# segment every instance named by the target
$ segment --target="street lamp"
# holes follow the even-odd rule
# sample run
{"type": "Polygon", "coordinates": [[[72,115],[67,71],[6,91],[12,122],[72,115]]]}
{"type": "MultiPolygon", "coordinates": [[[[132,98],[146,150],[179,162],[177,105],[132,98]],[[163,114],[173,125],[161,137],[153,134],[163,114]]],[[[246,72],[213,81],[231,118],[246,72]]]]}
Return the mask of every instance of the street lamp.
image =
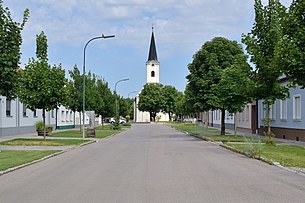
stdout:
{"type": "Polygon", "coordinates": [[[98,39],[104,38],[104,39],[108,38],[112,38],[116,36],[114,35],[110,35],[106,36],[103,34],[100,36],[99,36],[92,38],[88,41],[87,42],[84,47],[83,54],[83,138],[85,138],[85,61],[86,53],[85,55],[87,46],[91,41],[98,39]]]}
{"type": "MultiPolygon", "coordinates": [[[[128,100],[130,96],[130,95],[134,93],[138,93],[138,91],[133,91],[128,94],[128,100]]],[[[131,112],[129,112],[129,100],[128,103],[128,110],[129,116],[131,112]]]]}
{"type": "Polygon", "coordinates": [[[117,98],[116,87],[119,82],[127,81],[130,79],[128,78],[124,79],[122,79],[116,82],[115,87],[115,98],[116,112],[116,117],[118,117],[118,111],[117,98]]]}

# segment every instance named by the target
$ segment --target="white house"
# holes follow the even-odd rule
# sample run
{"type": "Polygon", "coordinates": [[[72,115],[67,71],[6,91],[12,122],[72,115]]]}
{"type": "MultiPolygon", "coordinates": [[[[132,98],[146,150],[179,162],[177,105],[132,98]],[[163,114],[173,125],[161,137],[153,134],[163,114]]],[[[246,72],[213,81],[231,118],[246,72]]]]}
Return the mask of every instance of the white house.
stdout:
{"type": "MultiPolygon", "coordinates": [[[[42,110],[38,109],[33,111],[26,108],[26,106],[21,103],[18,98],[11,100],[3,96],[0,96],[0,136],[24,134],[34,133],[36,129],[34,125],[37,121],[42,120],[42,110]]],[[[75,113],[63,106],[61,106],[56,109],[46,112],[46,125],[54,126],[54,129],[64,129],[73,128],[79,125],[79,113],[77,112],[75,113]]],[[[85,123],[89,125],[89,119],[87,115],[85,123]]]]}

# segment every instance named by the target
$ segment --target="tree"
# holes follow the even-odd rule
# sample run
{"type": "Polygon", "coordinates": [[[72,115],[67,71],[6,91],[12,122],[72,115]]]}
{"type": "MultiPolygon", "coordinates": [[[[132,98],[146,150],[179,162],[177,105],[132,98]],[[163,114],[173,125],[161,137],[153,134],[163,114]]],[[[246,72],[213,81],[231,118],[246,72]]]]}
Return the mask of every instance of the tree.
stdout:
{"type": "Polygon", "coordinates": [[[255,66],[255,72],[254,77],[256,88],[256,98],[264,101],[267,106],[266,122],[268,127],[268,133],[269,141],[272,141],[273,132],[271,132],[270,121],[270,106],[274,103],[276,99],[285,99],[288,95],[288,91],[286,87],[280,85],[279,78],[284,72],[277,66],[276,48],[282,36],[282,19],[285,15],[285,7],[277,0],[270,0],[267,6],[263,7],[261,0],[255,0],[255,22],[251,32],[246,35],[243,35],[242,41],[247,45],[246,49],[251,56],[251,61],[255,66]]]}
{"type": "Polygon", "coordinates": [[[102,115],[102,118],[113,116],[115,113],[115,98],[110,89],[107,82],[101,79],[98,79],[97,81],[97,85],[100,97],[100,99],[102,102],[102,103],[96,110],[96,114],[102,115]]]}
{"type": "Polygon", "coordinates": [[[170,122],[172,119],[172,115],[174,112],[176,107],[175,106],[178,94],[178,92],[176,88],[172,86],[164,86],[162,89],[163,102],[162,103],[162,110],[164,113],[168,113],[170,122]]]}
{"type": "MultiPolygon", "coordinates": [[[[33,110],[38,109],[43,109],[43,122],[45,127],[45,110],[49,111],[57,107],[63,103],[66,97],[65,94],[65,84],[66,86],[65,72],[61,66],[62,65],[52,67],[48,64],[47,53],[47,38],[42,31],[41,34],[36,36],[36,46],[37,44],[36,55],[38,60],[33,59],[35,58],[30,59],[24,70],[19,71],[20,75],[20,81],[18,91],[18,96],[21,102],[29,108],[33,110]]],[[[46,134],[44,129],[44,139],[46,134]]]]}
{"type": "Polygon", "coordinates": [[[228,107],[228,104],[225,104],[225,97],[230,97],[230,95],[225,94],[221,94],[216,91],[220,88],[214,85],[222,86],[221,82],[223,71],[230,68],[234,65],[237,67],[248,67],[246,64],[246,58],[243,53],[242,47],[235,42],[221,37],[217,37],[210,41],[205,43],[197,53],[193,56],[193,62],[189,65],[189,69],[190,73],[187,77],[188,81],[188,85],[187,88],[189,92],[189,96],[193,101],[196,110],[206,111],[220,109],[222,114],[221,119],[221,134],[224,135],[225,133],[225,111],[228,107]]]}
{"type": "Polygon", "coordinates": [[[162,95],[162,91],[163,85],[156,83],[158,84],[145,84],[139,96],[139,100],[138,107],[140,111],[146,111],[150,113],[150,120],[155,122],[156,114],[161,111],[163,103],[162,105],[162,101],[163,101],[162,95]]]}
{"type": "Polygon", "coordinates": [[[180,121],[183,121],[184,117],[184,116],[189,115],[192,113],[192,107],[187,103],[187,99],[186,95],[182,92],[178,92],[177,95],[175,102],[175,106],[174,113],[175,114],[177,119],[180,119],[180,121]]]}
{"type": "MultiPolygon", "coordinates": [[[[67,95],[64,105],[66,106],[74,112],[82,112],[82,105],[83,85],[82,87],[83,81],[82,76],[76,64],[73,69],[74,70],[69,70],[69,73],[71,80],[69,80],[66,87],[67,95]]],[[[81,124],[81,119],[82,119],[80,115],[80,124],[81,124]]],[[[81,132],[81,127],[82,125],[80,125],[80,130],[81,132]]]]}
{"type": "Polygon", "coordinates": [[[294,0],[289,8],[288,14],[283,18],[283,36],[277,48],[277,60],[278,64],[277,65],[283,69],[285,74],[289,78],[293,85],[299,85],[303,88],[305,88],[305,43],[304,45],[305,39],[305,18],[304,20],[305,6],[304,1],[294,0]]]}
{"type": "Polygon", "coordinates": [[[21,53],[20,52],[20,47],[22,43],[21,31],[22,31],[28,19],[29,15],[29,11],[27,8],[24,12],[23,16],[23,20],[21,24],[16,22],[11,18],[11,14],[8,8],[3,8],[3,2],[4,1],[0,0],[0,82],[0,94],[9,98],[13,98],[16,97],[17,81],[17,71],[21,53]]]}
{"type": "MultiPolygon", "coordinates": [[[[250,79],[250,67],[244,58],[243,60],[227,68],[222,71],[219,83],[211,85],[211,89],[212,95],[213,95],[209,101],[211,104],[220,109],[225,109],[230,113],[236,115],[236,113],[242,111],[243,107],[248,103],[252,101],[253,97],[253,93],[255,86],[254,82],[250,79]]],[[[236,133],[236,123],[235,124],[235,135],[236,133]]],[[[236,122],[236,117],[235,116],[234,122],[236,122]]]]}

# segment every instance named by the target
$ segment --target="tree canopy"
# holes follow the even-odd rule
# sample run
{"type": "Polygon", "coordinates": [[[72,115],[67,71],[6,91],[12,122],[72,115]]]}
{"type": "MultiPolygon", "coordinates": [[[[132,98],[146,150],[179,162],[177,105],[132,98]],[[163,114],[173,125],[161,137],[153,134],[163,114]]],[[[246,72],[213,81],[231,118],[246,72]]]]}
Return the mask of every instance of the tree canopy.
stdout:
{"type": "Polygon", "coordinates": [[[193,57],[193,62],[188,65],[190,73],[187,77],[188,81],[187,88],[189,101],[193,102],[194,107],[198,111],[204,111],[220,109],[222,113],[221,122],[221,134],[225,134],[225,125],[224,121],[225,117],[225,110],[234,111],[239,110],[249,99],[250,95],[244,95],[240,97],[244,88],[252,88],[250,87],[242,87],[239,83],[240,77],[246,77],[247,81],[243,85],[250,84],[249,80],[250,67],[246,61],[246,57],[243,52],[242,47],[235,42],[222,37],[216,37],[210,41],[206,42],[201,48],[193,57]],[[234,75],[234,71],[239,73],[234,75]]]}
{"type": "Polygon", "coordinates": [[[304,1],[293,0],[288,12],[282,19],[283,19],[282,23],[283,27],[282,32],[282,36],[276,52],[277,56],[276,61],[278,62],[277,65],[282,68],[286,76],[288,76],[293,85],[299,85],[303,88],[305,88],[305,19],[304,15],[305,11],[305,5],[304,1]]]}
{"type": "Polygon", "coordinates": [[[255,66],[255,70],[254,79],[256,87],[256,98],[264,101],[267,106],[267,118],[268,132],[271,136],[270,119],[270,106],[278,99],[285,99],[288,95],[288,91],[286,87],[280,85],[279,79],[283,72],[281,68],[279,68],[277,64],[276,49],[282,36],[282,20],[285,15],[285,7],[277,0],[269,0],[268,5],[263,7],[261,0],[255,0],[255,22],[251,32],[243,36],[243,42],[247,45],[246,49],[251,57],[251,61],[255,66]]]}
{"type": "Polygon", "coordinates": [[[21,31],[22,31],[28,19],[29,15],[29,10],[25,9],[23,16],[22,24],[16,22],[11,18],[11,14],[8,8],[3,8],[3,2],[4,1],[0,0],[0,82],[0,94],[9,98],[13,98],[16,97],[17,83],[17,72],[20,59],[21,52],[20,51],[20,47],[22,43],[21,31]]]}
{"type": "Polygon", "coordinates": [[[139,96],[139,100],[138,107],[140,111],[146,111],[150,113],[150,115],[151,121],[155,121],[156,115],[157,113],[161,111],[163,103],[162,91],[163,85],[159,84],[145,84],[139,96]]]}
{"type": "Polygon", "coordinates": [[[38,109],[43,109],[43,121],[45,126],[45,110],[51,110],[55,108],[64,103],[66,96],[66,90],[65,88],[66,84],[65,71],[60,65],[51,67],[48,63],[47,56],[47,42],[46,37],[42,31],[41,34],[37,35],[36,38],[37,50],[41,50],[41,52],[37,51],[36,52],[38,60],[33,59],[35,58],[30,59],[24,70],[19,71],[20,75],[20,81],[18,91],[18,96],[21,102],[29,108],[33,110],[38,109]]]}

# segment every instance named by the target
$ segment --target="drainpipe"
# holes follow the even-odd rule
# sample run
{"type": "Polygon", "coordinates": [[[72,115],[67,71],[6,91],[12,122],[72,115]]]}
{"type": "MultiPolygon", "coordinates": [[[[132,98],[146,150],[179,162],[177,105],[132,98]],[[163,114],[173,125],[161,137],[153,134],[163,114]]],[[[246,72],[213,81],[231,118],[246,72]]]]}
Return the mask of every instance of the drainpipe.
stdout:
{"type": "Polygon", "coordinates": [[[258,108],[259,108],[258,103],[258,98],[256,101],[256,117],[257,121],[255,122],[257,122],[257,126],[255,127],[257,128],[256,131],[256,135],[260,134],[259,133],[259,124],[260,126],[259,121],[258,108]]]}
{"type": "Polygon", "coordinates": [[[58,122],[57,124],[58,120],[57,122],[58,116],[58,114],[57,116],[58,112],[58,108],[56,108],[55,117],[55,129],[57,129],[58,125],[57,127],[58,122]]]}
{"type": "MultiPolygon", "coordinates": [[[[3,101],[2,100],[2,96],[0,99],[0,133],[2,128],[3,127],[2,122],[2,115],[3,117],[2,110],[2,105],[3,101]]],[[[2,134],[0,134],[0,135],[1,135],[2,134]]]]}

